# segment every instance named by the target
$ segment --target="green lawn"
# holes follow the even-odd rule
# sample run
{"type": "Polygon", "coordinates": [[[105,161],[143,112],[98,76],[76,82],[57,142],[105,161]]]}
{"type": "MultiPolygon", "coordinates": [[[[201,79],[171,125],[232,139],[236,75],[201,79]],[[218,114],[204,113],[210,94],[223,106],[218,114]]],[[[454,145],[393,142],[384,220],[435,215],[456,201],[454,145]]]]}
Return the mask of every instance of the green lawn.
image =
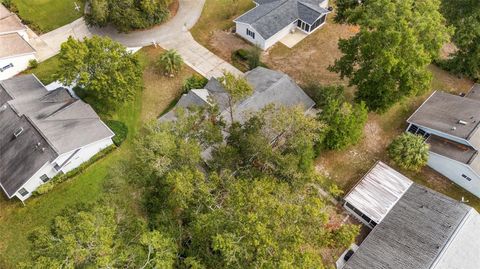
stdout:
{"type": "Polygon", "coordinates": [[[44,61],[35,68],[29,69],[23,72],[25,74],[30,74],[32,73],[36,75],[44,85],[48,85],[54,81],[53,75],[58,69],[60,64],[58,55],[53,57],[52,57],[44,61]]]}
{"type": "MultiPolygon", "coordinates": [[[[171,102],[179,97],[181,93],[181,86],[184,79],[195,72],[185,65],[180,74],[173,78],[168,78],[159,74],[154,66],[158,56],[163,50],[149,47],[143,49],[139,52],[141,60],[145,63],[144,80],[145,88],[143,92],[138,92],[135,100],[121,107],[115,114],[107,117],[124,122],[129,127],[129,131],[127,139],[122,146],[89,167],[81,174],[60,184],[47,194],[37,197],[33,197],[26,201],[26,207],[16,200],[8,201],[0,194],[0,268],[4,269],[13,268],[19,262],[28,258],[28,250],[29,244],[27,235],[37,227],[49,224],[53,218],[66,208],[78,203],[84,203],[95,202],[105,195],[102,186],[113,166],[123,160],[127,160],[133,153],[133,138],[139,133],[143,123],[157,118],[164,110],[168,108],[171,102]]],[[[116,200],[134,209],[138,208],[138,196],[134,188],[126,184],[117,195],[116,200]]],[[[38,68],[28,71],[34,73],[44,82],[48,82],[57,65],[56,58],[40,63],[38,68]]]]}
{"type": "Polygon", "coordinates": [[[13,0],[14,5],[17,7],[19,16],[21,17],[23,21],[30,25],[32,29],[38,33],[45,33],[67,24],[83,16],[84,0],[13,0]],[[75,10],[75,2],[80,7],[79,11],[75,10]]]}

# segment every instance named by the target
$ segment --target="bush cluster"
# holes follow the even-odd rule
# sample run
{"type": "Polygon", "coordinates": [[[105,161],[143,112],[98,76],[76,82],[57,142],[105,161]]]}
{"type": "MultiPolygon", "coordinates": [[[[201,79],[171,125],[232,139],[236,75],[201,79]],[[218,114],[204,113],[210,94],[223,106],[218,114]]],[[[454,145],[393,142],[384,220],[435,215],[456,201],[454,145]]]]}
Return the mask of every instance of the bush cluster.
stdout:
{"type": "Polygon", "coordinates": [[[124,142],[127,137],[128,133],[128,128],[123,122],[114,120],[108,120],[105,122],[110,129],[115,133],[115,135],[112,139],[115,145],[118,147],[124,142]]]}

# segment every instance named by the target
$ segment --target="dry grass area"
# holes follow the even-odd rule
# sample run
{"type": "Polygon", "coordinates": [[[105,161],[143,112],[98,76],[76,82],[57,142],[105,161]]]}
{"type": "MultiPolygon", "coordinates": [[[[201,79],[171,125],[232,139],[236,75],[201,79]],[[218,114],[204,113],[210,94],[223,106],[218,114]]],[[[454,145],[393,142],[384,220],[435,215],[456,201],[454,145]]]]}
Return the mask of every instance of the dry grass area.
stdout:
{"type": "Polygon", "coordinates": [[[449,180],[427,167],[418,173],[405,171],[394,165],[389,159],[386,152],[387,147],[394,137],[398,135],[406,129],[406,120],[423,101],[430,95],[433,90],[442,90],[454,93],[467,92],[472,85],[472,81],[456,77],[442,70],[435,66],[429,66],[433,75],[432,90],[420,96],[408,98],[397,104],[392,108],[383,114],[370,113],[369,118],[364,130],[364,138],[359,144],[342,151],[331,151],[322,153],[317,160],[317,171],[324,174],[346,191],[350,190],[372,166],[378,160],[384,161],[408,176],[413,180],[421,184],[459,200],[463,197],[470,201],[470,205],[480,210],[480,200],[458,186],[449,180]]]}
{"type": "Polygon", "coordinates": [[[150,47],[142,49],[144,61],[146,62],[146,66],[143,77],[144,77],[145,90],[143,92],[141,118],[142,122],[146,122],[157,118],[169,108],[180,96],[182,92],[181,88],[184,80],[195,73],[192,69],[185,65],[179,73],[174,78],[167,77],[160,73],[155,63],[159,57],[160,54],[165,51],[161,48],[150,47]]]}
{"type": "Polygon", "coordinates": [[[307,37],[291,49],[280,43],[278,43],[263,54],[262,61],[273,69],[282,71],[293,77],[297,82],[302,83],[312,80],[316,81],[322,84],[335,84],[333,83],[347,84],[347,82],[340,79],[338,75],[327,70],[328,66],[332,65],[336,59],[341,58],[341,53],[338,48],[338,41],[352,36],[359,30],[356,26],[336,24],[333,21],[333,16],[330,16],[326,24],[307,37]]]}

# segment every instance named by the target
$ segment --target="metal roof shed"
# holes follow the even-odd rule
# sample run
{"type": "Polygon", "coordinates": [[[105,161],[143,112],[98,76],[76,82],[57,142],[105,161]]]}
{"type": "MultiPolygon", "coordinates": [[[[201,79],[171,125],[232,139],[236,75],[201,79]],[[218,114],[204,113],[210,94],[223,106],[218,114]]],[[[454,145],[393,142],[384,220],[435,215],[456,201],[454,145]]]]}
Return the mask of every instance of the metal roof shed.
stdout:
{"type": "Polygon", "coordinates": [[[399,173],[382,162],[378,162],[357,184],[345,197],[345,207],[361,221],[372,228],[381,221],[409,188],[412,184],[411,180],[399,173]]]}

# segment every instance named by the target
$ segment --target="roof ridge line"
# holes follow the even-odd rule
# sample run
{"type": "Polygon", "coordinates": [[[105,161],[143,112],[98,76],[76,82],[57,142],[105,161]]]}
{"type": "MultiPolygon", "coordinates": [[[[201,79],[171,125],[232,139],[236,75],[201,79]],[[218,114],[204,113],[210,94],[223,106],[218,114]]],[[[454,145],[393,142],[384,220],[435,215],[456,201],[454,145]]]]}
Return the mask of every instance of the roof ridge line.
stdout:
{"type": "Polygon", "coordinates": [[[35,123],[30,117],[24,114],[24,115],[21,116],[26,118],[29,123],[33,126],[35,130],[39,133],[42,138],[44,138],[47,143],[55,152],[58,156],[60,155],[59,151],[48,138],[35,123]]]}

